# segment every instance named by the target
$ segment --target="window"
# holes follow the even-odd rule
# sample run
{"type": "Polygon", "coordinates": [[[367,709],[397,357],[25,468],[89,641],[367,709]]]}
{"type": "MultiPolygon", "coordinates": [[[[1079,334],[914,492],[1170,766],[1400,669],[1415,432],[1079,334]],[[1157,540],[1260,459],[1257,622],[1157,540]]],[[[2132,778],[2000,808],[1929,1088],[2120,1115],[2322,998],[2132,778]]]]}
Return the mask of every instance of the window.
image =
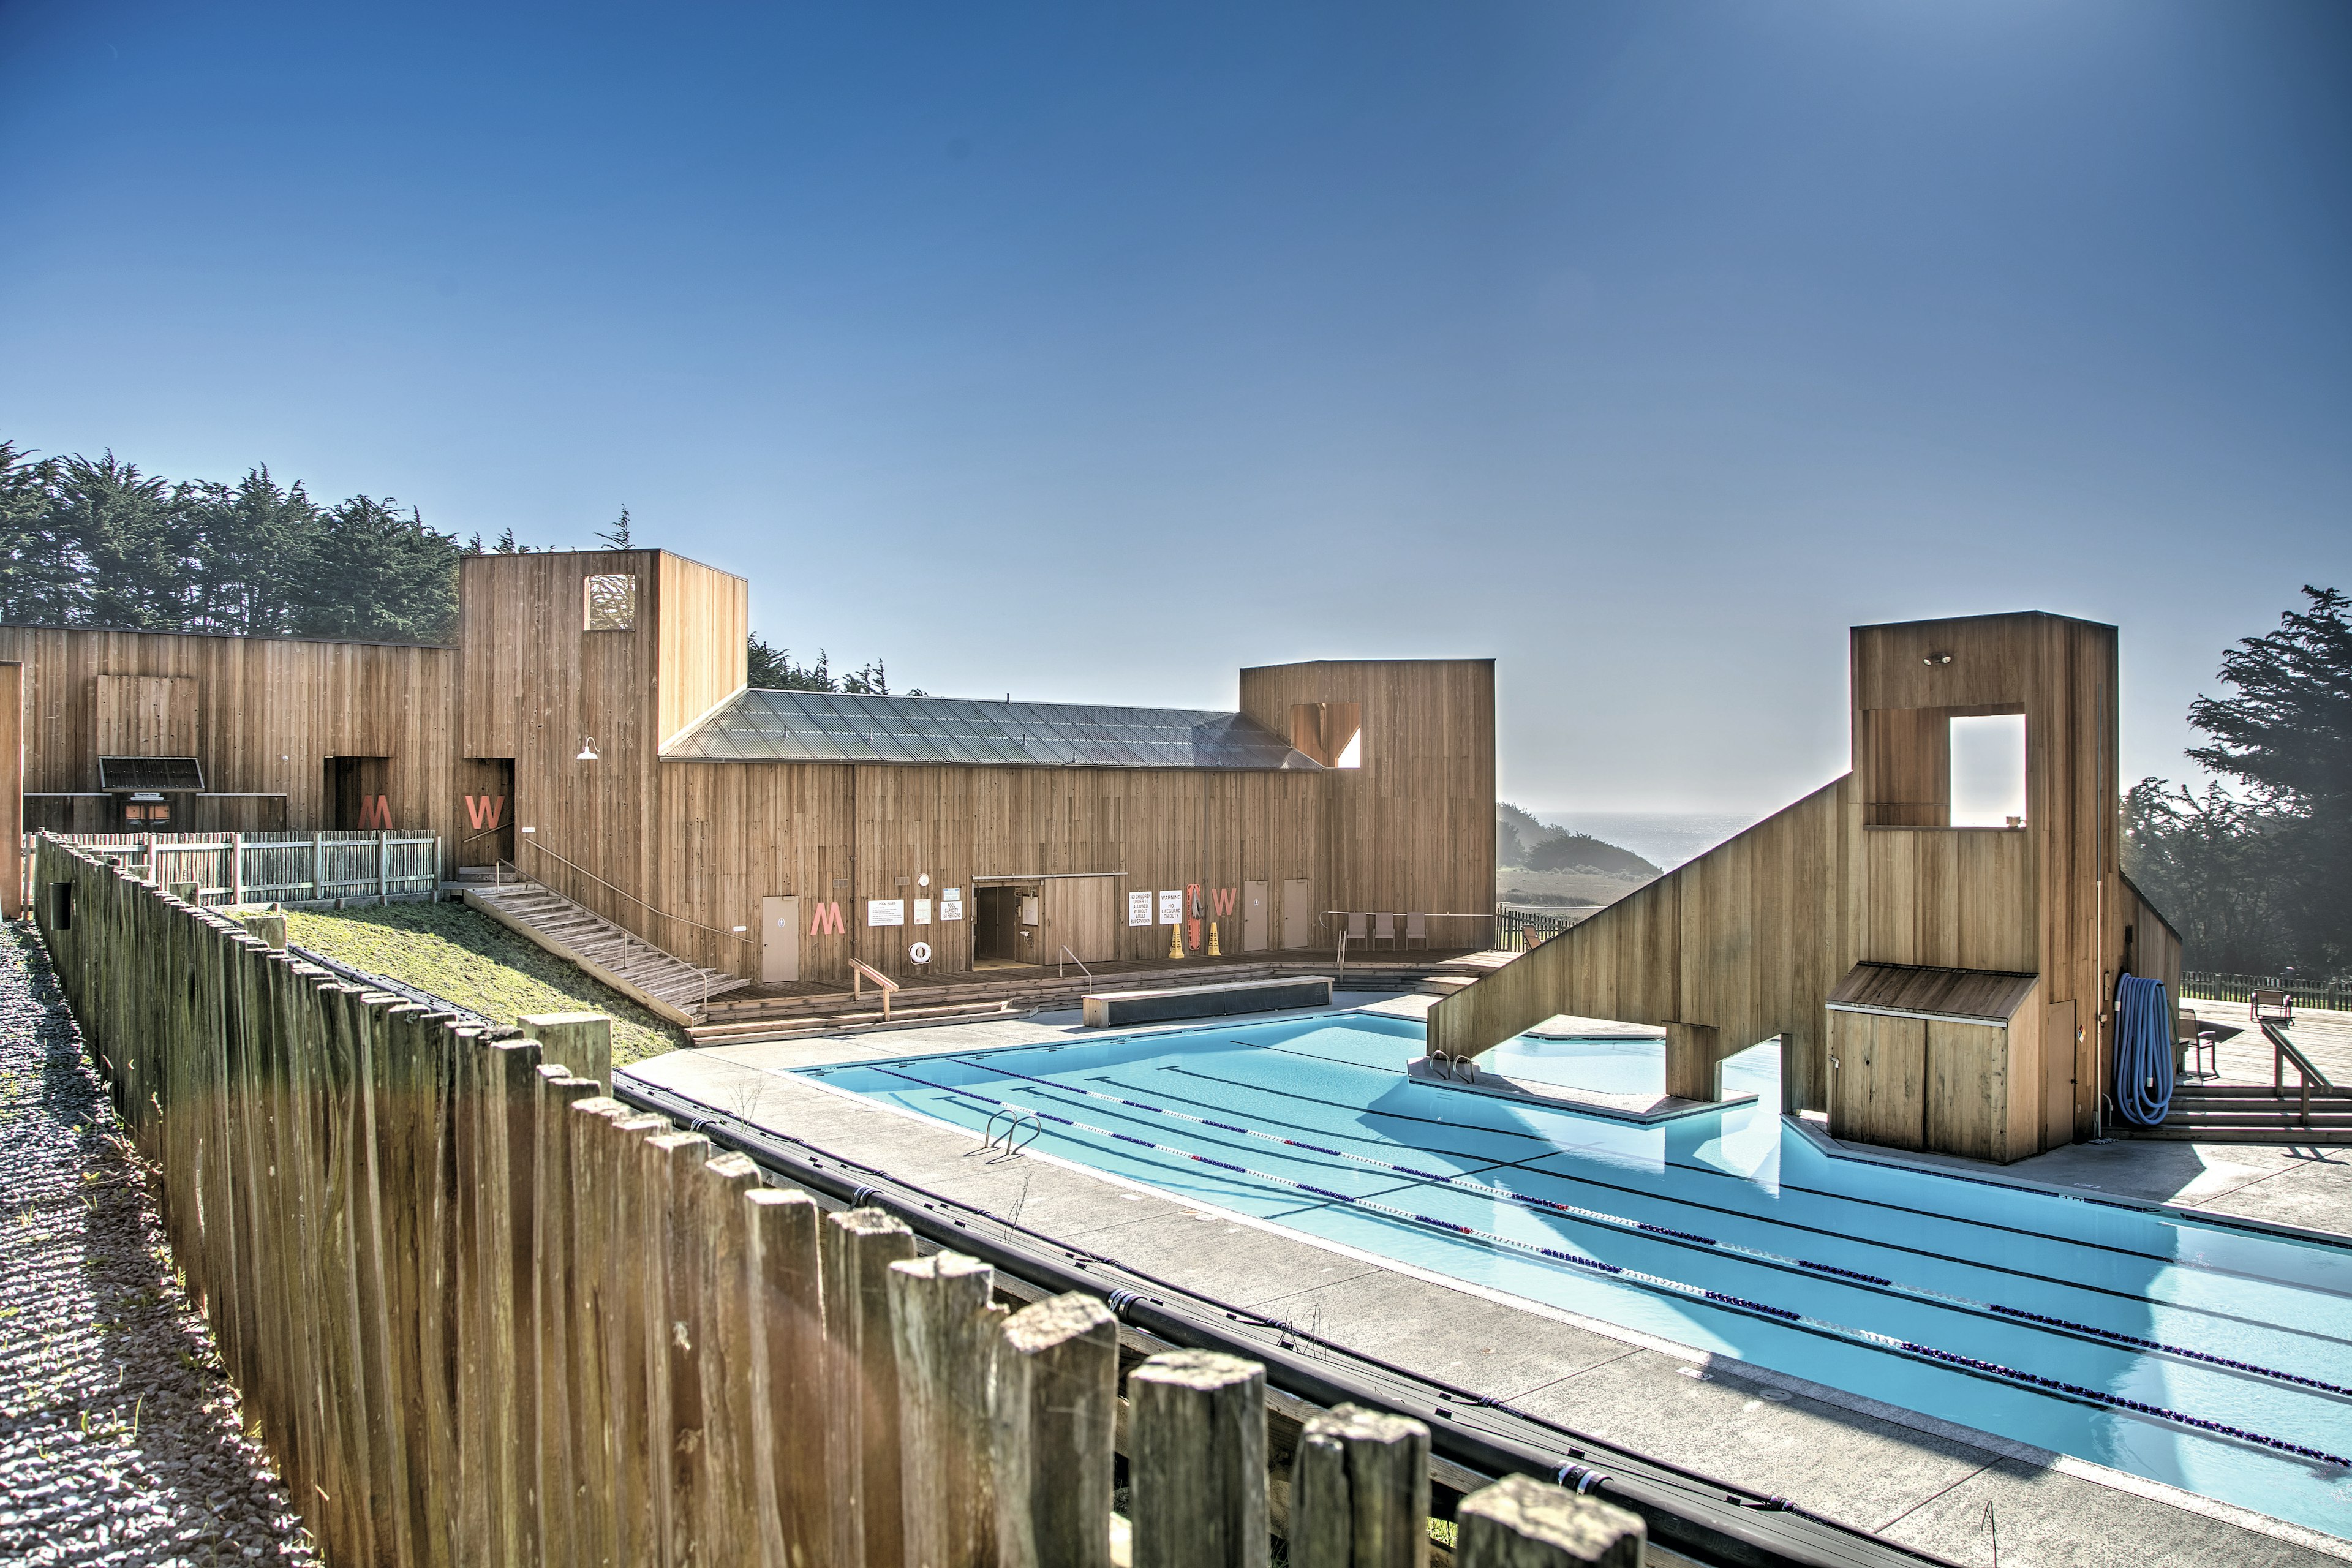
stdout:
{"type": "Polygon", "coordinates": [[[2023,714],[1954,718],[1950,721],[1950,826],[1999,827],[2021,825],[2026,813],[2026,732],[2023,714]]]}
{"type": "Polygon", "coordinates": [[[631,574],[608,574],[589,575],[584,581],[585,599],[584,630],[589,631],[628,631],[634,628],[636,578],[631,574]]]}

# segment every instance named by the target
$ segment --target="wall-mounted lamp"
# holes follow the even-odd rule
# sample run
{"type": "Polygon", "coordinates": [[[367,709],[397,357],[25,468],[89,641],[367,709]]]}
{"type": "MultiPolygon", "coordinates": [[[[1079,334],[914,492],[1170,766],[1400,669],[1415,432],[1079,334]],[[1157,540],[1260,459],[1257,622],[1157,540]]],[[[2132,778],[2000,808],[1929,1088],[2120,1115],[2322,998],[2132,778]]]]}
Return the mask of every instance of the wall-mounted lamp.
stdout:
{"type": "Polygon", "coordinates": [[[1952,656],[1948,653],[1937,653],[1923,657],[1922,663],[1927,666],[1948,665],[1952,662],[1952,656]]]}
{"type": "Polygon", "coordinates": [[[598,761],[598,754],[593,748],[593,738],[583,737],[583,745],[574,760],[584,763],[598,761]]]}

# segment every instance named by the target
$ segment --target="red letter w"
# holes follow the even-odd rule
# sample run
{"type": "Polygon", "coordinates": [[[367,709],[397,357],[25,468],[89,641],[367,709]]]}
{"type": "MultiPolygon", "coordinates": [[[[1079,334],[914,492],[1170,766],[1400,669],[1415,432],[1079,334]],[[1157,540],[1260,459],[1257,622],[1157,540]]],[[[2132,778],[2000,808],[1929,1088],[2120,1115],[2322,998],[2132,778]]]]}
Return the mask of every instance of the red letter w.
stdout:
{"type": "Polygon", "coordinates": [[[503,813],[504,797],[478,796],[468,795],[465,798],[471,827],[478,831],[500,826],[503,813]]]}

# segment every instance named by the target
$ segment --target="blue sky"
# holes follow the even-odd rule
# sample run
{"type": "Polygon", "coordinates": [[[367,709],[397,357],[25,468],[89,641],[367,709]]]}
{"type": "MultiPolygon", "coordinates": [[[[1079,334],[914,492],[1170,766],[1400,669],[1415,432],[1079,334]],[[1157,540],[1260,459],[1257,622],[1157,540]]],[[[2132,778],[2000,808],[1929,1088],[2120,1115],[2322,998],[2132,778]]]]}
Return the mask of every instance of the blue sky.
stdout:
{"type": "Polygon", "coordinates": [[[796,652],[887,658],[896,681],[956,694],[1227,705],[1237,666],[1312,657],[1493,655],[1499,662],[1503,793],[1546,809],[1767,811],[1844,765],[1844,627],[1856,622],[2041,607],[2123,626],[2126,774],[2185,774],[2183,711],[2231,638],[2267,629],[2304,582],[2352,584],[2352,11],[2334,3],[1603,4],[1122,7],[357,7],[0,3],[0,434],[49,452],[115,452],[172,476],[232,477],[260,461],[326,495],[392,494],[444,529],[577,546],[627,504],[639,536],[751,577],[755,625],[796,652]]]}

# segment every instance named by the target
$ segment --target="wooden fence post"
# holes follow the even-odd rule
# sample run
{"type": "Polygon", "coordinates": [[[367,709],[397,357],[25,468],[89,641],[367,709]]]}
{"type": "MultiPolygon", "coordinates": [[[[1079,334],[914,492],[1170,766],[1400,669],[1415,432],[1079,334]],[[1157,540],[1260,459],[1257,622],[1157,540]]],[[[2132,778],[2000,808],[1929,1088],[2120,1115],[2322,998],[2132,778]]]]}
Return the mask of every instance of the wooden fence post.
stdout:
{"type": "Polygon", "coordinates": [[[549,1563],[584,1562],[577,1534],[579,1500],[574,1426],[572,1413],[573,1375],[572,1304],[574,1278],[571,1214],[574,1196],[570,1170],[569,1107],[597,1094],[594,1080],[572,1078],[565,1067],[539,1065],[534,1137],[537,1163],[533,1325],[539,1353],[536,1397],[539,1443],[537,1507],[542,1559],[549,1563]]]}
{"type": "Polygon", "coordinates": [[[891,1264],[887,1279],[899,1386],[902,1522],[907,1568],[991,1568],[996,1560],[995,1483],[991,1397],[994,1355],[1004,1310],[993,1304],[993,1271],[985,1262],[942,1251],[930,1257],[891,1264]]]}
{"type": "Polygon", "coordinates": [[[612,1083],[612,1019],[600,1013],[574,1013],[523,1016],[518,1020],[526,1037],[540,1043],[542,1062],[562,1064],[573,1077],[595,1079],[601,1086],[600,1093],[610,1095],[612,1083]]]}
{"type": "Polygon", "coordinates": [[[761,1187],[743,1194],[749,1220],[745,1265],[753,1327],[751,1400],[761,1568],[818,1568],[826,1562],[833,1537],[824,1471],[825,1345],[819,1258],[818,1205],[806,1193],[761,1187]]]}
{"type": "Polygon", "coordinates": [[[701,1466],[698,1451],[704,1438],[696,1282],[701,1247],[686,1222],[693,1181],[712,1151],[707,1135],[683,1131],[658,1134],[646,1140],[638,1151],[644,1191],[645,1288],[648,1379],[646,1448],[653,1460],[649,1498],[658,1552],[646,1561],[673,1568],[697,1568],[701,1559],[694,1555],[699,1520],[701,1466]]]}
{"type": "Polygon", "coordinates": [[[1071,1291],[1024,1308],[1004,1322],[996,1353],[994,1406],[999,1568],[1109,1568],[1118,1365],[1117,1320],[1099,1300],[1071,1291]]]}
{"type": "Polygon", "coordinates": [[[671,1131],[667,1119],[653,1114],[635,1114],[603,1122],[605,1146],[598,1163],[604,1184],[612,1196],[609,1220],[615,1241],[605,1252],[605,1329],[610,1433],[607,1443],[614,1457],[615,1487],[612,1504],[618,1564],[625,1568],[659,1561],[651,1499],[659,1456],[650,1448],[649,1327],[645,1253],[654,1233],[646,1217],[646,1190],[641,1147],[650,1137],[671,1131]]]}
{"type": "Polygon", "coordinates": [[[613,1305],[607,1284],[607,1255],[615,1248],[633,1248],[638,1240],[614,1230],[609,1125],[630,1115],[629,1107],[609,1097],[592,1096],[572,1102],[568,1121],[572,1275],[569,1381],[577,1506],[574,1510],[580,1563],[617,1568],[615,1502],[619,1477],[615,1474],[606,1325],[613,1305]]]}
{"type": "Polygon", "coordinates": [[[748,1217],[743,1196],[760,1184],[759,1170],[748,1157],[731,1151],[707,1161],[697,1173],[688,1219],[701,1247],[698,1264],[702,1344],[699,1364],[705,1428],[701,1453],[705,1468],[698,1563],[748,1562],[757,1549],[756,1485],[751,1456],[750,1381],[752,1330],[746,1265],[748,1217]]]}
{"type": "Polygon", "coordinates": [[[844,1568],[903,1568],[898,1392],[887,1284],[888,1266],[914,1257],[914,1237],[906,1226],[878,1208],[858,1208],[830,1215],[823,1227],[822,1276],[831,1387],[827,1390],[827,1488],[834,1500],[835,1537],[828,1561],[844,1568]]]}
{"type": "Polygon", "coordinates": [[[1640,1568],[1645,1552],[1645,1524],[1638,1515],[1567,1489],[1515,1474],[1464,1498],[1458,1509],[1455,1562],[1459,1568],[1640,1568]]]}
{"type": "Polygon", "coordinates": [[[242,833],[234,831],[229,834],[230,852],[229,856],[231,902],[233,906],[242,906],[245,901],[244,845],[242,833]]]}
{"type": "Polygon", "coordinates": [[[494,1537],[487,1545],[494,1560],[515,1568],[541,1562],[537,1514],[537,1337],[533,1328],[537,1212],[536,1111],[538,1049],[533,1042],[510,1038],[489,1043],[482,1065],[484,1097],[478,1108],[486,1208],[480,1239],[486,1350],[499,1370],[488,1390],[488,1464],[494,1537]]]}
{"type": "Polygon", "coordinates": [[[1416,1420],[1342,1405],[1307,1421],[1295,1458],[1287,1546],[1293,1568],[1421,1568],[1428,1558],[1429,1432],[1416,1420]]]}
{"type": "Polygon", "coordinates": [[[1134,1568],[1269,1568],[1264,1367],[1223,1352],[1186,1350],[1153,1355],[1129,1376],[1134,1568]]]}

